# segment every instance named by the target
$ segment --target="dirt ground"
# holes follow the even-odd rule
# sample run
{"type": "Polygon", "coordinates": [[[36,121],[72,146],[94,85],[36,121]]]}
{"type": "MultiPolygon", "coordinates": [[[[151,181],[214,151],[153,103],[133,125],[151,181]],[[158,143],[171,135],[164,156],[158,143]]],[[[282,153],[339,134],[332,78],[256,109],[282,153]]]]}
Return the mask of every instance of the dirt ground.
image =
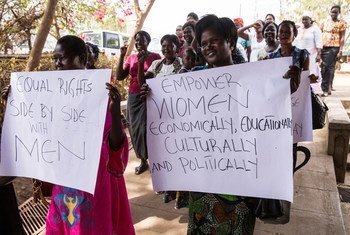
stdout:
{"type": "Polygon", "coordinates": [[[32,180],[29,178],[17,177],[14,181],[14,185],[17,197],[18,205],[20,205],[23,203],[32,196],[32,180]]]}

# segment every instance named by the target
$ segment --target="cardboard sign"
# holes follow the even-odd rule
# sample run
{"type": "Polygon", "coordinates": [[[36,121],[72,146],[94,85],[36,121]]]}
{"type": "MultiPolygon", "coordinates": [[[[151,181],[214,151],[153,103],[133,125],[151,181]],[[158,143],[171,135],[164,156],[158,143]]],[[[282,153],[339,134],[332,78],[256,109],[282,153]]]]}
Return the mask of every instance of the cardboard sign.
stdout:
{"type": "Polygon", "coordinates": [[[313,141],[312,115],[311,99],[310,82],[309,75],[309,71],[303,71],[301,77],[300,84],[298,90],[291,95],[292,110],[293,128],[293,143],[305,141],[313,141]]]}
{"type": "Polygon", "coordinates": [[[147,137],[148,151],[154,191],[176,190],[206,192],[267,198],[283,199],[291,202],[293,198],[292,147],[292,133],[291,102],[289,80],[282,78],[291,63],[291,58],[281,58],[270,60],[210,69],[195,72],[180,74],[147,80],[152,91],[147,99],[147,137]]]}
{"type": "Polygon", "coordinates": [[[85,191],[94,194],[95,185],[100,156],[108,98],[108,94],[104,84],[111,79],[111,70],[74,70],[68,71],[24,72],[11,74],[11,91],[8,98],[1,141],[0,176],[19,176],[35,178],[48,182],[85,191]]]}

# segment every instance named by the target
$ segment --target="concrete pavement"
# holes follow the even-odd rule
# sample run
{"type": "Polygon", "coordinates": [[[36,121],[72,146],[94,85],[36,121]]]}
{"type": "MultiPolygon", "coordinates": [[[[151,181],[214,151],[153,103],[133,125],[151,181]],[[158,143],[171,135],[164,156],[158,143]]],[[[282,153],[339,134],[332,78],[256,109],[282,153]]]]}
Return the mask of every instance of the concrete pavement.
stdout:
{"type": "MultiPolygon", "coordinates": [[[[337,235],[350,234],[350,207],[346,204],[340,205],[332,158],[326,152],[327,126],[320,130],[314,131],[314,142],[299,144],[309,148],[311,152],[311,158],[308,164],[294,175],[294,202],[292,205],[290,221],[287,225],[275,225],[265,224],[257,219],[255,233],[259,235],[270,234],[337,234],[337,235]],[[341,208],[343,208],[344,217],[341,208]]],[[[188,209],[184,208],[177,210],[174,209],[174,201],[167,204],[162,203],[162,195],[156,195],[152,189],[152,184],[149,171],[137,176],[134,173],[134,168],[139,164],[139,160],[135,156],[133,150],[131,150],[129,163],[125,173],[125,176],[128,192],[136,233],[141,235],[144,234],[150,235],[155,234],[186,234],[188,209]]],[[[342,70],[336,74],[334,84],[336,91],[331,96],[343,97],[350,97],[350,64],[343,64],[342,70]]],[[[350,185],[350,175],[348,172],[345,184],[350,185]]]]}

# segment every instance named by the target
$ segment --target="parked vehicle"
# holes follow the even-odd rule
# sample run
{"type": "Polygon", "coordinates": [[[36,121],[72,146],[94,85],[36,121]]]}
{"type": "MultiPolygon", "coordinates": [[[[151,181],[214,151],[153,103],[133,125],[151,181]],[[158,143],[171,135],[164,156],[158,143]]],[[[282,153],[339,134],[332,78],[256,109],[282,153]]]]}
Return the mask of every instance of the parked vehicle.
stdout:
{"type": "Polygon", "coordinates": [[[124,33],[115,31],[101,30],[88,30],[80,33],[80,37],[86,42],[90,42],[97,45],[99,47],[100,51],[104,53],[108,56],[114,55],[119,57],[120,53],[120,48],[124,45],[128,43],[129,39],[130,36],[124,33]]]}
{"type": "MultiPolygon", "coordinates": [[[[13,54],[29,54],[30,50],[29,51],[29,46],[27,41],[25,41],[17,45],[14,44],[12,51],[13,54]]],[[[43,53],[46,52],[53,52],[56,44],[57,39],[50,35],[49,34],[44,45],[44,47],[42,51],[43,53]]],[[[35,40],[35,35],[33,35],[31,37],[32,45],[33,47],[35,40]]]]}

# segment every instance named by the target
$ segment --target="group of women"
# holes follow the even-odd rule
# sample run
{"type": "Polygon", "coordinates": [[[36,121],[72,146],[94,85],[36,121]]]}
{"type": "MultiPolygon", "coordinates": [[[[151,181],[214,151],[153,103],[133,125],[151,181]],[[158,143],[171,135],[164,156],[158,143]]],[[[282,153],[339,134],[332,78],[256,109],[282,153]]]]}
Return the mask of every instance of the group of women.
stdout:
{"type": "MultiPolygon", "coordinates": [[[[151,59],[152,53],[148,52],[146,48],[138,47],[136,42],[137,58],[132,66],[129,61],[131,57],[136,58],[136,54],[131,55],[121,67],[121,61],[118,66],[117,74],[127,70],[132,74],[132,67],[138,67],[137,79],[140,92],[140,96],[138,101],[141,105],[145,105],[143,98],[148,95],[149,89],[145,80],[177,73],[182,69],[188,60],[184,57],[190,49],[195,57],[199,47],[205,63],[186,70],[191,71],[231,65],[242,62],[242,56],[237,56],[237,49],[236,47],[238,35],[236,27],[230,18],[219,18],[214,15],[208,15],[196,22],[188,22],[183,26],[185,43],[183,48],[179,48],[179,42],[176,35],[165,35],[161,40],[161,49],[164,59],[154,59],[150,66],[146,59],[151,59]],[[182,59],[176,56],[180,50],[182,54],[182,59]],[[196,40],[195,44],[192,40],[196,40]]],[[[239,196],[214,194],[197,192],[164,192],[164,202],[168,202],[177,196],[177,202],[187,200],[189,204],[189,215],[188,234],[210,234],[220,232],[222,234],[252,234],[254,229],[255,221],[255,217],[251,209],[252,205],[239,196]]],[[[264,27],[262,22],[257,22],[254,26],[259,29],[259,34],[266,30],[266,37],[269,42],[265,48],[269,55],[263,59],[285,56],[291,56],[295,57],[293,62],[294,66],[287,72],[287,78],[291,78],[291,91],[293,92],[298,88],[301,69],[307,69],[307,63],[308,53],[304,51],[302,62],[302,66],[299,62],[300,50],[292,46],[292,42],[297,34],[295,24],[290,21],[284,21],[278,26],[273,22],[269,22],[264,27]],[[275,40],[278,30],[281,36],[280,44],[275,40]]],[[[146,135],[145,124],[136,128],[143,128],[138,134],[131,131],[131,137],[135,146],[135,153],[139,152],[138,148],[143,145],[134,142],[141,133],[146,135]]],[[[142,116],[146,114],[133,110],[128,110],[128,114],[138,115],[142,116]]],[[[180,205],[177,204],[178,209],[186,203],[180,205]]],[[[146,123],[146,118],[142,118],[143,122],[146,123]]],[[[260,40],[260,34],[256,38],[260,40]]],[[[141,139],[145,141],[145,136],[141,139]]],[[[125,76],[117,79],[123,79],[125,76]]],[[[130,79],[134,79],[132,75],[130,79]]]]}
{"type": "MultiPolygon", "coordinates": [[[[144,99],[150,91],[145,80],[150,79],[157,79],[172,74],[213,68],[231,65],[243,62],[244,58],[237,49],[237,40],[239,35],[244,40],[252,42],[251,48],[250,61],[261,59],[270,59],[289,56],[293,56],[293,64],[283,77],[290,80],[291,93],[296,91],[299,85],[301,71],[309,68],[311,52],[294,46],[293,42],[299,33],[293,21],[284,21],[277,26],[274,22],[274,15],[268,14],[265,21],[258,21],[246,27],[240,27],[238,31],[233,21],[227,17],[219,18],[214,15],[206,15],[197,22],[189,20],[183,27],[184,42],[181,46],[177,36],[170,34],[164,35],[161,40],[161,49],[162,55],[148,51],[148,46],[151,40],[150,35],[144,31],[137,32],[134,36],[137,53],[132,54],[125,59],[127,47],[122,47],[116,75],[118,80],[122,80],[130,76],[130,82],[128,98],[127,115],[130,125],[129,130],[136,155],[141,161],[139,166],[135,168],[135,174],[140,174],[148,169],[148,161],[146,134],[146,104],[144,99]],[[253,26],[256,34],[249,35],[244,31],[253,26]]],[[[53,187],[51,204],[47,220],[47,234],[135,234],[132,221],[123,174],[128,160],[128,149],[127,140],[121,126],[120,95],[115,85],[107,82],[106,87],[109,93],[109,105],[106,114],[106,120],[95,192],[93,196],[82,191],[57,185],[53,187]],[[79,203],[74,208],[74,212],[68,205],[75,200],[79,203]]],[[[164,192],[164,201],[168,202],[176,198],[176,207],[180,208],[189,204],[189,213],[188,234],[253,234],[255,222],[255,217],[252,210],[254,200],[247,200],[239,196],[216,194],[200,192],[164,192]]],[[[87,68],[92,69],[97,51],[91,46],[87,48],[83,40],[74,36],[65,36],[58,40],[54,53],[56,68],[60,70],[83,69],[87,68]],[[91,63],[87,63],[89,57],[94,58],[91,63]]],[[[9,94],[10,86],[2,91],[4,99],[9,94]]],[[[305,19],[304,31],[310,27],[307,23],[309,19],[305,19]]],[[[319,59],[319,49],[314,58],[319,59]]],[[[309,32],[303,32],[306,37],[309,32]]]]}

